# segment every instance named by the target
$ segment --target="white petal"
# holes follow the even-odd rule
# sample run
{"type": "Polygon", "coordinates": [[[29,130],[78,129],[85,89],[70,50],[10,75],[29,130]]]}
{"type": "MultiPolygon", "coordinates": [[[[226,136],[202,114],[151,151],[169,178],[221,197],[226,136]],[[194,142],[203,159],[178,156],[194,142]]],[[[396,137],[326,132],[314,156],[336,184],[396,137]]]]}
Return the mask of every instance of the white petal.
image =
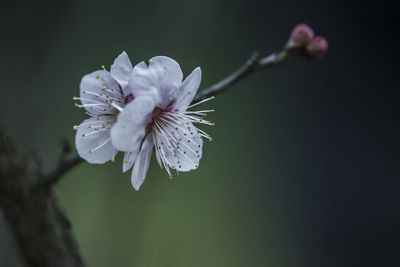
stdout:
{"type": "Polygon", "coordinates": [[[180,91],[180,96],[174,106],[179,111],[186,111],[186,110],[195,96],[200,85],[201,79],[201,71],[200,67],[196,67],[192,72],[184,81],[181,86],[180,91]]]}
{"type": "Polygon", "coordinates": [[[165,107],[173,101],[177,99],[180,93],[179,90],[182,82],[183,76],[182,70],[177,62],[171,58],[164,56],[158,56],[150,59],[149,62],[149,68],[155,72],[158,79],[160,92],[162,99],[161,107],[165,107]]]}
{"type": "Polygon", "coordinates": [[[155,131],[154,137],[156,148],[156,155],[167,169],[167,173],[169,167],[178,171],[189,171],[195,169],[197,169],[202,155],[202,148],[203,142],[196,128],[188,120],[185,123],[169,120],[169,122],[165,121],[162,131],[155,131]]]}
{"type": "Polygon", "coordinates": [[[124,50],[115,60],[112,66],[110,71],[111,75],[121,86],[124,91],[124,95],[128,95],[130,93],[126,92],[125,91],[125,87],[126,88],[128,84],[129,76],[133,68],[133,67],[129,58],[126,52],[124,50]]]}
{"type": "Polygon", "coordinates": [[[154,57],[149,60],[149,68],[155,71],[157,74],[161,84],[164,84],[169,86],[174,85],[178,87],[179,88],[183,78],[183,74],[179,64],[174,60],[171,58],[164,56],[156,56],[158,57],[154,57]]]}
{"type": "Polygon", "coordinates": [[[137,152],[125,152],[123,162],[123,172],[125,172],[131,168],[135,162],[137,158],[138,154],[137,152]]]}
{"type": "Polygon", "coordinates": [[[120,96],[121,94],[118,83],[114,80],[109,72],[105,70],[98,70],[84,76],[81,81],[80,86],[80,99],[82,104],[87,106],[84,107],[89,113],[97,115],[100,114],[115,114],[116,110],[111,104],[110,106],[109,100],[112,99],[115,103],[122,102],[123,98],[120,96]]]}
{"type": "Polygon", "coordinates": [[[132,187],[133,185],[134,189],[138,191],[145,179],[150,162],[152,152],[153,148],[153,144],[154,143],[150,142],[149,138],[146,138],[144,141],[140,152],[133,168],[131,179],[132,187]]]}
{"type": "Polygon", "coordinates": [[[179,149],[174,152],[174,161],[177,171],[181,171],[184,172],[192,170],[197,169],[199,165],[199,162],[202,156],[202,151],[203,141],[195,128],[191,122],[185,126],[187,128],[184,130],[180,130],[176,132],[179,137],[181,141],[178,145],[179,149]]]}
{"type": "Polygon", "coordinates": [[[115,120],[111,117],[104,118],[100,119],[92,118],[87,119],[80,124],[77,131],[75,140],[78,153],[80,157],[84,159],[90,163],[95,163],[99,164],[104,163],[109,160],[116,155],[118,151],[114,148],[111,142],[110,133],[110,129],[106,127],[109,123],[115,120]],[[102,128],[104,124],[106,128],[102,128]]]}
{"type": "Polygon", "coordinates": [[[129,80],[129,87],[131,88],[132,92],[135,97],[139,96],[148,95],[152,96],[155,100],[155,104],[160,107],[164,108],[173,101],[176,100],[179,95],[179,89],[181,85],[183,76],[182,72],[178,63],[172,59],[164,56],[158,56],[149,60],[149,67],[146,63],[142,62],[135,66],[129,80]]]}
{"type": "Polygon", "coordinates": [[[141,96],[152,97],[154,100],[155,104],[158,104],[161,100],[157,77],[153,71],[150,71],[146,63],[141,61],[139,64],[135,65],[130,76],[129,80],[128,85],[134,97],[143,97],[141,96]]]}
{"type": "Polygon", "coordinates": [[[126,106],[120,114],[116,123],[113,127],[111,131],[111,136],[113,145],[120,151],[137,152],[144,137],[146,132],[146,128],[147,124],[151,121],[151,115],[154,108],[154,103],[152,98],[148,97],[137,97],[131,102],[126,106]]]}

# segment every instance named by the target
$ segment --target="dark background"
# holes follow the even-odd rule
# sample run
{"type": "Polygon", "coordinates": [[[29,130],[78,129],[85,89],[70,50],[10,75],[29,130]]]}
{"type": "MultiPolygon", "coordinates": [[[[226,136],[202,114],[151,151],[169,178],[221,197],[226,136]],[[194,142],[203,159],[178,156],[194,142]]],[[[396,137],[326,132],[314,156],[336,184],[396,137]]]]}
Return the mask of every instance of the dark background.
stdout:
{"type": "MultiPolygon", "coordinates": [[[[98,166],[85,163],[71,171],[56,188],[72,223],[84,258],[89,266],[388,266],[400,266],[400,157],[399,52],[399,10],[393,1],[246,1],[242,0],[164,1],[4,1],[0,3],[0,121],[22,149],[40,148],[48,165],[54,162],[60,151],[59,141],[66,136],[73,144],[74,136],[72,126],[84,119],[84,114],[73,106],[72,96],[77,95],[81,77],[103,65],[109,66],[122,50],[126,50],[134,64],[157,55],[166,55],[178,60],[186,76],[195,66],[201,66],[203,73],[202,89],[209,86],[233,71],[255,50],[267,54],[281,49],[294,25],[304,22],[329,40],[329,52],[321,62],[298,60],[252,75],[204,107],[217,109],[209,118],[216,123],[216,127],[202,127],[216,139],[205,145],[203,158],[198,171],[180,174],[171,182],[165,172],[157,167],[153,159],[146,181],[138,193],[130,185],[130,173],[122,174],[120,157],[116,163],[98,166]]],[[[20,256],[6,223],[0,219],[0,266],[22,266],[20,256]]]]}

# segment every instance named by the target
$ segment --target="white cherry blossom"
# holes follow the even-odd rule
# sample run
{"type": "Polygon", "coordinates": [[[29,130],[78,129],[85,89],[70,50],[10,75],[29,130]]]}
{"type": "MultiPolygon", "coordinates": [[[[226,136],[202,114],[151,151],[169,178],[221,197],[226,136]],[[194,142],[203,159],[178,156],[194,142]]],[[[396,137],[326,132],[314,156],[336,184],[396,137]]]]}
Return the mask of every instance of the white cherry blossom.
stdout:
{"type": "Polygon", "coordinates": [[[125,52],[122,52],[115,60],[111,68],[110,72],[104,69],[95,71],[83,77],[80,84],[80,97],[74,97],[74,100],[78,100],[82,103],[74,105],[86,109],[86,113],[90,118],[86,119],[79,125],[73,128],[77,130],[75,139],[78,155],[90,163],[102,164],[110,160],[114,161],[114,158],[118,151],[112,144],[111,140],[110,131],[117,118],[119,112],[133,97],[125,92],[130,74],[133,68],[128,56],[125,52]]]}
{"type": "Polygon", "coordinates": [[[197,68],[183,81],[183,74],[178,63],[169,57],[160,56],[149,59],[149,64],[142,62],[136,65],[129,74],[129,79],[118,78],[118,82],[122,85],[124,95],[130,95],[133,100],[120,110],[117,121],[111,129],[111,140],[115,149],[126,152],[123,167],[124,172],[133,166],[131,181],[134,188],[138,190],[145,179],[153,150],[159,165],[164,167],[171,177],[171,169],[184,172],[198,168],[202,155],[203,137],[211,139],[209,135],[196,127],[194,123],[213,125],[214,124],[202,118],[206,113],[214,110],[188,111],[186,110],[211,99],[204,100],[191,106],[190,105],[199,87],[201,80],[201,69],[197,68]]]}

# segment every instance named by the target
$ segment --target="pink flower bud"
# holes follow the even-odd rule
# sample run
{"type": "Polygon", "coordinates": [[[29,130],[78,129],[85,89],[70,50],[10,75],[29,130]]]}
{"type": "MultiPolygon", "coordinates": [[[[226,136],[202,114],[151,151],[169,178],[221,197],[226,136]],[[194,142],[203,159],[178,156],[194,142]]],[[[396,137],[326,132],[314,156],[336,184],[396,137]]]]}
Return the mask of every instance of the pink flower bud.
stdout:
{"type": "Polygon", "coordinates": [[[289,49],[293,49],[302,48],[306,46],[312,39],[314,36],[313,30],[307,25],[305,24],[298,24],[292,31],[288,42],[287,43],[286,48],[289,49]]]}
{"type": "Polygon", "coordinates": [[[306,50],[306,54],[308,58],[318,60],[322,58],[327,51],[328,49],[328,44],[327,40],[323,37],[319,36],[317,36],[307,45],[306,50]]]}

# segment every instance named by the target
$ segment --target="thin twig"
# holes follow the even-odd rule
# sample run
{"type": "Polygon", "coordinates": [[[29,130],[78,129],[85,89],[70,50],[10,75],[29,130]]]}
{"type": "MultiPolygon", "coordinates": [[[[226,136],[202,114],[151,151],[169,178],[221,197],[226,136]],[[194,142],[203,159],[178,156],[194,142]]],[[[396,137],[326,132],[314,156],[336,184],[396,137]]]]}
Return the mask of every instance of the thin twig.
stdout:
{"type": "MultiPolygon", "coordinates": [[[[254,52],[250,58],[237,70],[227,77],[219,82],[197,93],[191,104],[196,103],[211,96],[222,93],[234,85],[245,77],[262,69],[275,66],[284,63],[288,58],[302,54],[292,53],[284,50],[278,53],[274,53],[266,57],[260,58],[258,52],[254,52]]],[[[61,161],[52,166],[44,175],[44,182],[47,187],[58,182],[61,176],[83,161],[76,153],[71,153],[61,158],[61,161]]]]}
{"type": "Polygon", "coordinates": [[[74,152],[70,152],[69,154],[62,156],[60,161],[47,170],[43,176],[43,181],[41,184],[48,187],[58,182],[61,177],[67,172],[83,161],[83,159],[79,157],[79,155],[74,152]]]}
{"type": "Polygon", "coordinates": [[[283,51],[278,53],[274,53],[264,58],[260,58],[258,52],[254,52],[250,58],[237,70],[224,79],[217,83],[199,92],[194,98],[193,103],[195,103],[205,99],[210,96],[214,96],[223,92],[247,76],[262,69],[278,65],[284,62],[288,57],[289,53],[287,51],[283,51]]]}

